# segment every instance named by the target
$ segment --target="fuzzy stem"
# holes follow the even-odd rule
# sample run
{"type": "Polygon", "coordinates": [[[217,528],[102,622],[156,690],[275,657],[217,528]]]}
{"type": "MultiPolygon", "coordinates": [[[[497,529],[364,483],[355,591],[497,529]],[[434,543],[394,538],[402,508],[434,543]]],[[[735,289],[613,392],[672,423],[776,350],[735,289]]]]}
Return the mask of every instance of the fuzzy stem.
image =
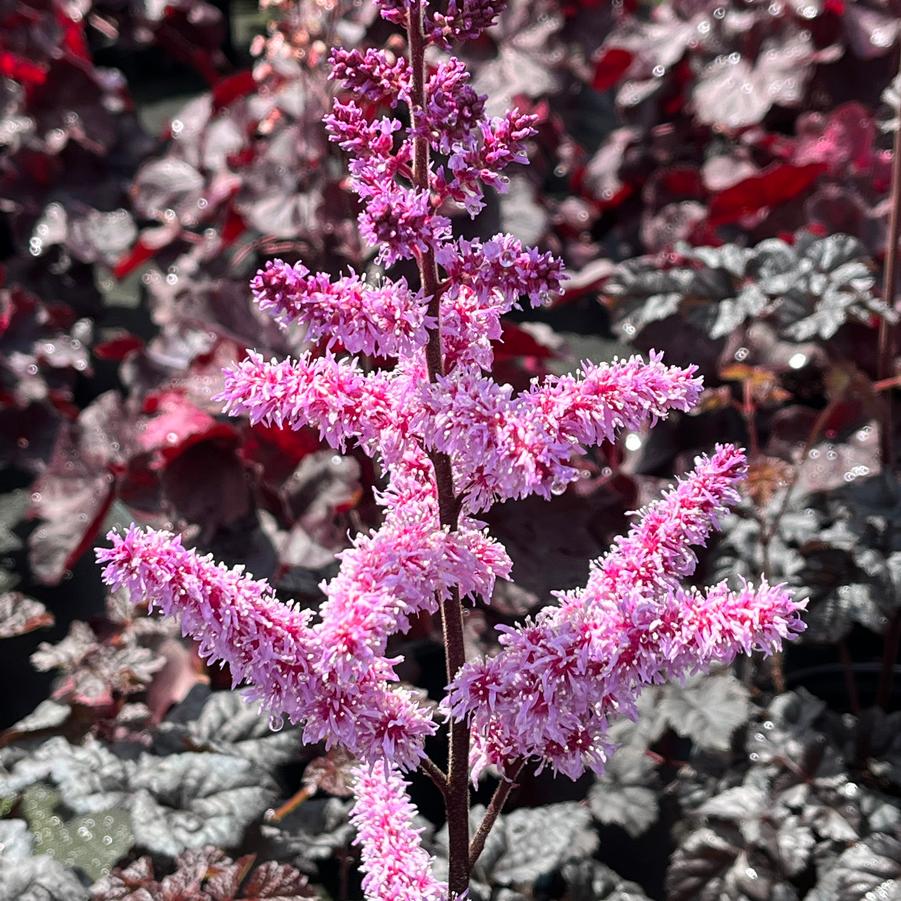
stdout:
{"type": "Polygon", "coordinates": [[[504,779],[495,790],[485,814],[473,838],[469,852],[469,865],[470,869],[474,866],[482,852],[487,838],[498,816],[501,812],[511,792],[518,787],[516,780],[525,764],[521,763],[515,769],[509,779],[504,779]]]}
{"type": "Polygon", "coordinates": [[[424,757],[420,763],[420,767],[445,797],[447,793],[447,775],[428,757],[424,757]]]}
{"type": "MultiPolygon", "coordinates": [[[[463,722],[453,722],[450,727],[447,781],[445,797],[449,844],[448,892],[451,899],[463,894],[469,888],[469,726],[463,722]]],[[[422,8],[419,0],[413,0],[409,7],[408,20],[409,55],[412,73],[412,85],[410,109],[413,138],[413,183],[420,190],[429,191],[429,145],[427,135],[417,132],[417,126],[425,108],[425,38],[422,25],[422,8]]],[[[452,592],[441,608],[442,623],[448,681],[450,682],[465,662],[462,606],[457,592],[452,592]]],[[[441,524],[451,530],[457,529],[459,502],[455,495],[450,460],[446,454],[434,453],[432,459],[435,475],[441,524]]],[[[429,248],[420,255],[418,261],[422,289],[429,298],[429,315],[439,322],[442,287],[433,250],[429,248]]],[[[429,334],[426,355],[429,380],[434,382],[444,372],[440,330],[437,325],[429,334]]]]}

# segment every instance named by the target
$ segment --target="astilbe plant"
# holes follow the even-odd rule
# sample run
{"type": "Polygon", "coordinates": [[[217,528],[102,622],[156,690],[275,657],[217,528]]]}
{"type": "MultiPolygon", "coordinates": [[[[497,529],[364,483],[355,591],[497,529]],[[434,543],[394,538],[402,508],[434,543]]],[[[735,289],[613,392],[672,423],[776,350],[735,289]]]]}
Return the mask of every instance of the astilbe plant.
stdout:
{"type": "Polygon", "coordinates": [[[377,497],[384,514],[380,529],[356,537],[325,591],[320,616],[279,602],[270,586],[197,554],[168,532],[132,528],[98,553],[107,583],[179,619],[206,658],[227,663],[235,683],[246,681],[277,727],[285,719],[304,725],[304,740],[343,746],[359,759],[353,820],[359,832],[367,898],[393,900],[460,896],[468,889],[470,869],[517,773],[528,764],[577,778],[587,770],[601,773],[612,748],[606,737],[608,718],[633,715],[641,687],[728,662],[739,652],[774,651],[803,628],[799,605],[781,587],[720,584],[704,593],[679,586],[697,564],[694,553],[735,500],[746,463],[740,450],[721,445],[665,496],[642,512],[632,530],[593,566],[584,590],[566,593],[521,627],[502,629],[500,654],[488,660],[464,660],[463,601],[490,602],[496,579],[510,577],[511,560],[478,517],[495,503],[536,494],[549,498],[579,477],[572,459],[586,448],[694,405],[701,388],[692,368],[667,367],[658,355],[583,367],[578,373],[536,381],[519,394],[491,378],[492,342],[500,337],[500,317],[524,298],[540,304],[562,287],[563,263],[504,234],[485,241],[454,239],[447,213],[457,204],[478,215],[486,186],[503,191],[505,167],[523,162],[535,120],[515,110],[490,119],[460,60],[449,57],[427,68],[426,51],[476,37],[500,14],[501,2],[465,0],[438,11],[418,1],[382,0],[382,15],[407,29],[409,60],[376,50],[333,51],[333,74],[344,88],[326,121],[332,139],[349,153],[352,184],[361,201],[360,228],[385,265],[412,259],[419,270],[419,285],[386,278],[375,285],[356,273],[335,278],[273,260],[252,281],[258,305],[283,325],[303,324],[311,339],[326,339],[322,352],[270,363],[254,352],[225,372],[225,409],[269,426],[314,428],[339,451],[354,443],[379,463],[386,482],[377,497]],[[449,692],[439,708],[450,726],[447,774],[424,755],[424,740],[439,730],[433,712],[400,686],[387,641],[420,614],[442,615],[449,692]],[[449,884],[437,881],[415,828],[403,774],[422,766],[444,795],[448,820],[449,884]],[[504,777],[484,821],[471,841],[468,786],[489,765],[504,777]],[[380,369],[361,365],[360,352],[382,361],[380,369]],[[375,115],[404,105],[406,116],[375,115]]]}

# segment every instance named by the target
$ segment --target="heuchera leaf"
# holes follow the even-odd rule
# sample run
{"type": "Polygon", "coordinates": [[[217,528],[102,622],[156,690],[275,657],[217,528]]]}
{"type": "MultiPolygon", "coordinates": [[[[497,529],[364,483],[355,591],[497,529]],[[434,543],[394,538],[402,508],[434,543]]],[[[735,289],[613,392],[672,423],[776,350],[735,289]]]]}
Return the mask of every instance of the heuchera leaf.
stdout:
{"type": "Polygon", "coordinates": [[[53,625],[54,621],[53,615],[47,611],[43,604],[18,592],[13,591],[0,594],[0,638],[7,638],[28,633],[37,629],[53,625]]]}
{"type": "Polygon", "coordinates": [[[864,839],[842,853],[826,878],[834,888],[836,901],[867,901],[872,898],[892,898],[901,894],[901,840],[900,836],[876,833],[864,839]]]}
{"type": "Polygon", "coordinates": [[[68,817],[59,792],[39,784],[26,790],[20,806],[34,836],[35,849],[42,857],[60,859],[68,866],[84,874],[90,879],[95,879],[129,852],[133,843],[128,812],[121,807],[97,810],[90,813],[68,817]]]}
{"type": "Polygon", "coordinates": [[[54,645],[43,642],[32,656],[32,663],[38,671],[60,670],[53,693],[54,698],[88,706],[112,705],[115,695],[128,695],[148,686],[156,673],[165,665],[165,659],[149,648],[139,646],[132,635],[119,636],[119,640],[102,643],[86,623],[74,621],[66,638],[54,645]]]}
{"type": "Polygon", "coordinates": [[[6,861],[0,857],[0,889],[5,897],[22,899],[33,898],[51,898],[55,901],[86,901],[85,888],[73,871],[54,859],[42,855],[16,861],[6,861]]]}
{"type": "Polygon", "coordinates": [[[667,898],[673,901],[719,901],[723,898],[771,899],[775,901],[796,901],[798,895],[794,888],[780,876],[761,852],[748,848],[736,827],[719,824],[716,829],[705,827],[691,833],[673,854],[666,878],[667,898]]]}
{"type": "Polygon", "coordinates": [[[622,48],[612,47],[602,52],[595,64],[592,86],[595,90],[602,91],[608,90],[619,82],[629,68],[634,58],[632,53],[622,48]]]}
{"type": "Polygon", "coordinates": [[[601,822],[621,826],[632,838],[642,834],[656,821],[658,814],[658,802],[654,784],[655,765],[643,750],[629,747],[619,748],[610,760],[604,774],[589,791],[588,800],[592,814],[601,822]]]}
{"type": "Polygon", "coordinates": [[[149,415],[140,434],[140,445],[142,449],[153,453],[152,467],[161,468],[197,443],[217,439],[235,441],[237,436],[234,427],[228,423],[220,422],[190,402],[183,394],[173,391],[167,391],[149,399],[145,410],[149,415]]]}
{"type": "Polygon", "coordinates": [[[658,698],[659,714],[665,718],[671,728],[704,748],[724,750],[729,748],[733,732],[748,719],[749,701],[747,689],[729,672],[693,679],[684,686],[670,684],[661,689],[658,698]]]}
{"type": "Polygon", "coordinates": [[[565,863],[561,869],[561,875],[567,887],[567,900],[572,901],[649,901],[648,897],[636,883],[622,879],[610,868],[595,860],[590,859],[565,863]]]}
{"type": "MultiPolygon", "coordinates": [[[[528,887],[541,876],[552,872],[566,862],[590,855],[597,845],[597,835],[589,828],[590,814],[584,806],[569,802],[548,805],[540,808],[522,808],[511,812],[498,819],[482,857],[477,865],[476,878],[491,885],[528,887]]],[[[443,849],[447,832],[443,830],[436,838],[439,850],[443,849]]],[[[477,824],[480,818],[478,810],[473,810],[473,818],[477,824]]]]}
{"type": "Polygon", "coordinates": [[[275,786],[269,777],[250,761],[231,756],[212,753],[185,753],[162,758],[145,755],[140,761],[130,782],[130,790],[134,793],[131,804],[136,843],[154,853],[175,856],[185,850],[211,844],[223,847],[235,847],[241,840],[245,827],[262,814],[275,797],[275,786]]]}
{"type": "Polygon", "coordinates": [[[710,202],[708,222],[712,227],[738,221],[742,217],[766,208],[773,208],[795,198],[807,190],[826,169],[823,164],[813,163],[807,165],[775,164],[762,171],[715,195],[710,202]]]}
{"type": "MultiPolygon", "coordinates": [[[[211,751],[251,761],[268,770],[299,759],[301,748],[300,732],[291,728],[272,733],[268,717],[261,715],[257,707],[245,700],[238,691],[218,691],[209,694],[198,713],[193,693],[186,701],[184,715],[177,706],[167,721],[161,724],[156,744],[165,748],[177,747],[181,750],[211,751]]],[[[193,692],[198,695],[206,690],[198,686],[193,692]]]]}
{"type": "Polygon", "coordinates": [[[250,854],[234,860],[211,845],[198,850],[182,852],[175,860],[173,872],[157,880],[152,859],[144,856],[123,868],[115,870],[91,887],[91,901],[117,901],[125,898],[138,900],[164,898],[168,901],[295,901],[316,897],[308,885],[306,877],[288,864],[268,861],[255,865],[256,855],[250,854]]]}
{"type": "Polygon", "coordinates": [[[29,538],[29,557],[33,573],[41,582],[56,585],[94,539],[114,498],[116,476],[122,465],[127,440],[123,435],[125,424],[121,403],[116,392],[106,392],[82,412],[75,423],[64,425],[60,431],[50,464],[34,485],[32,513],[42,520],[29,538]]]}

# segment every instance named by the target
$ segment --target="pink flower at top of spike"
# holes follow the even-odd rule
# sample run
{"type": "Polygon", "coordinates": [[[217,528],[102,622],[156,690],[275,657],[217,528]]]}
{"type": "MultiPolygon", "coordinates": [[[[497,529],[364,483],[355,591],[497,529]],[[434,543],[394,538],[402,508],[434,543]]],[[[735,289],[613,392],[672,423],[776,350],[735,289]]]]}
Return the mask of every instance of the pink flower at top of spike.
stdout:
{"type": "Polygon", "coordinates": [[[434,42],[448,49],[453,43],[477,39],[487,29],[493,25],[506,6],[506,0],[449,0],[445,13],[437,12],[433,14],[429,35],[434,42]]]}

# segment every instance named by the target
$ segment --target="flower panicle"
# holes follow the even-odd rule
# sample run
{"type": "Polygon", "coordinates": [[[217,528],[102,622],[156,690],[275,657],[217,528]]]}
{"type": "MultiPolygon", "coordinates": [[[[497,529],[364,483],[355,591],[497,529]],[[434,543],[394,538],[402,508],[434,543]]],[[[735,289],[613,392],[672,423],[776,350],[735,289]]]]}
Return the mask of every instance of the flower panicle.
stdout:
{"type": "Polygon", "coordinates": [[[801,616],[805,607],[782,586],[744,584],[737,592],[724,582],[704,592],[684,589],[677,579],[692,572],[696,561],[691,546],[703,544],[719,518],[738,498],[734,487],[745,472],[744,454],[725,444],[710,457],[698,457],[695,470],[640,514],[638,522],[593,568],[584,589],[559,594],[560,606],[544,608],[536,618],[516,627],[499,627],[502,650],[496,657],[468,662],[450,684],[443,708],[451,717],[468,720],[473,729],[472,764],[476,774],[490,764],[503,769],[515,760],[530,759],[576,779],[587,770],[602,773],[611,748],[606,734],[611,717],[634,714],[637,697],[643,687],[669,679],[681,679],[717,664],[729,664],[740,653],[774,653],[805,629],[801,616]]]}
{"type": "MultiPolygon", "coordinates": [[[[542,377],[519,391],[492,378],[495,346],[503,337],[502,317],[520,304],[542,305],[563,292],[564,261],[502,233],[486,239],[454,238],[450,217],[455,210],[478,215],[488,190],[505,191],[509,166],[525,165],[540,119],[526,109],[490,116],[462,61],[448,54],[428,70],[424,45],[447,50],[495,25],[505,0],[446,0],[439,9],[427,0],[376,0],[383,17],[412,31],[410,61],[378,49],[334,49],[331,73],[340,90],[324,123],[330,139],[348,156],[348,184],[359,199],[359,232],[383,267],[412,263],[419,269],[421,289],[388,275],[374,282],[353,271],[338,277],[279,259],[265,264],[250,284],[258,308],[284,327],[300,326],[312,346],[297,359],[267,360],[256,350],[226,369],[219,400],[228,414],[270,427],[317,430],[321,440],[341,452],[354,446],[375,460],[386,481],[373,494],[384,515],[379,529],[358,534],[339,556],[339,571],[321,587],[325,598],[318,615],[280,603],[270,586],[187,548],[171,533],[133,527],[97,552],[107,584],[178,619],[208,660],[223,662],[275,718],[302,724],[304,741],[343,746],[358,758],[353,819],[361,846],[367,899],[436,901],[447,894],[419,840],[402,774],[421,764],[425,741],[438,730],[431,711],[399,680],[389,638],[459,599],[490,601],[497,580],[511,577],[509,554],[476,517],[498,501],[562,493],[579,475],[576,455],[695,405],[702,387],[694,366],[667,366],[659,353],[601,364],[585,362],[575,374],[542,377]]],[[[612,750],[607,727],[612,718],[633,714],[642,687],[730,662],[738,653],[774,653],[803,630],[802,608],[782,586],[721,584],[702,592],[679,584],[696,569],[696,552],[737,499],[737,485],[747,471],[743,452],[724,444],[639,515],[631,529],[591,566],[586,584],[519,625],[499,627],[500,654],[466,662],[452,680],[440,709],[447,717],[470,725],[473,779],[489,764],[504,770],[525,759],[577,779],[587,770],[601,773],[612,750]]]]}

